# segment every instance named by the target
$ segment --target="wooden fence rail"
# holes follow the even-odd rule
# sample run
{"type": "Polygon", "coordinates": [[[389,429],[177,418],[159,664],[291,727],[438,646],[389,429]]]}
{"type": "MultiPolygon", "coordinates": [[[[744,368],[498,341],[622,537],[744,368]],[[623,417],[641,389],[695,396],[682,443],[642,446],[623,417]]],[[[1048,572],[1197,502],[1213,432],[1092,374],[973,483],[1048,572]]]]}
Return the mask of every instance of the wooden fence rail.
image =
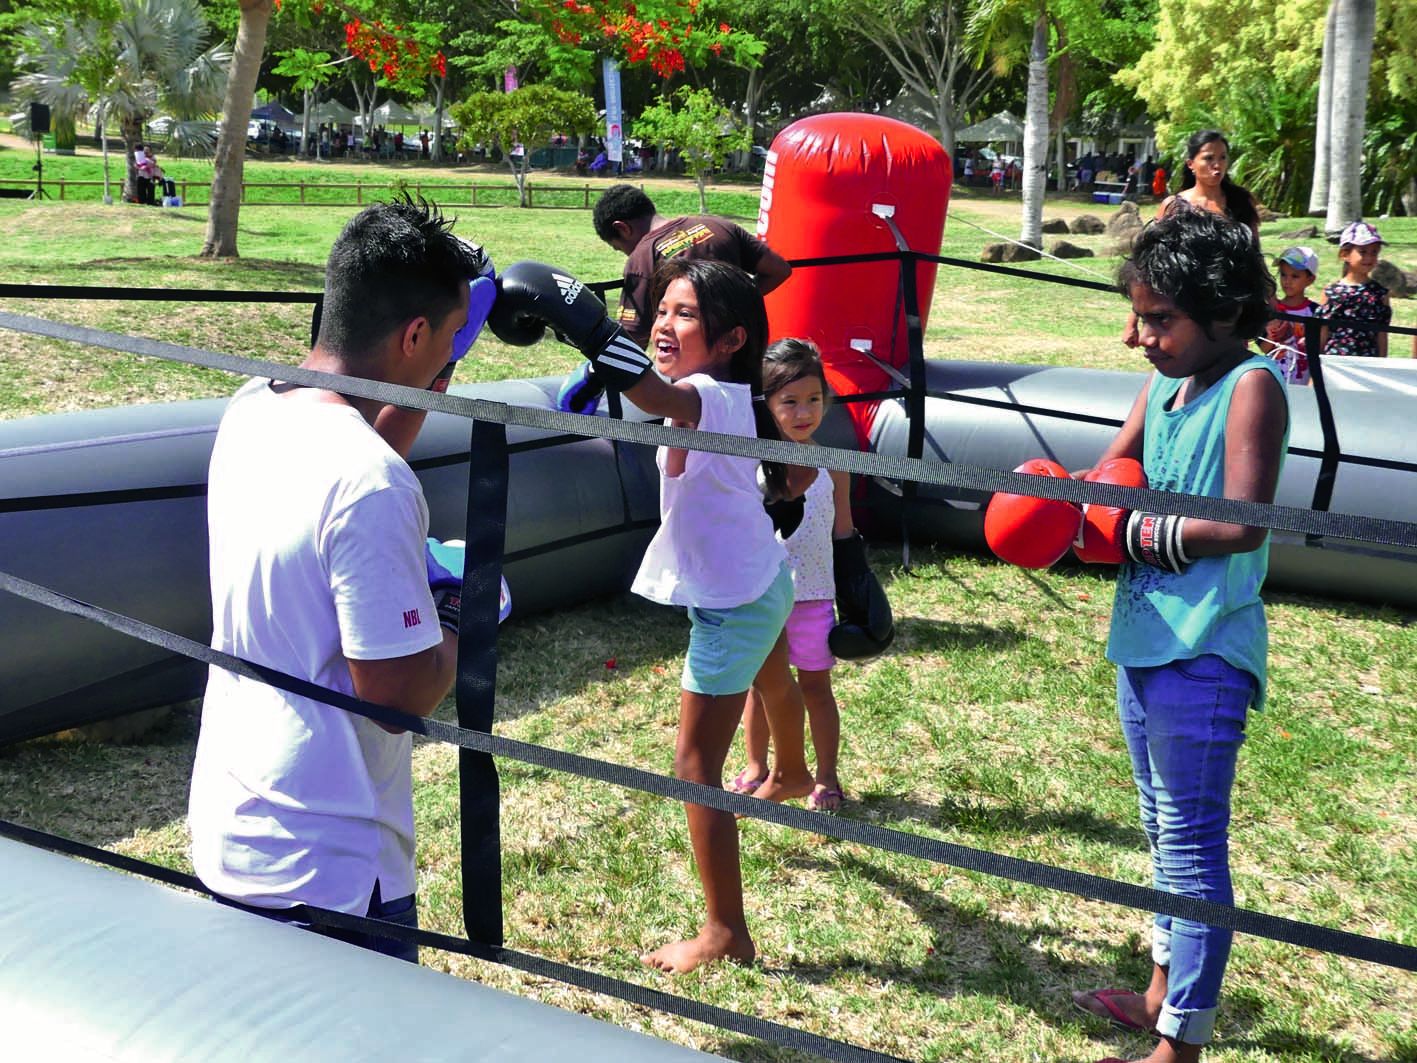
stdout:
{"type": "MultiPolygon", "coordinates": [[[[399,191],[407,191],[446,206],[486,207],[517,205],[516,186],[455,182],[387,181],[342,183],[302,182],[243,182],[241,203],[248,206],[360,206],[378,200],[399,191]],[[253,198],[247,193],[259,189],[278,189],[299,195],[297,200],[253,198]],[[310,198],[310,192],[353,189],[354,199],[331,200],[320,197],[310,198]],[[496,193],[498,202],[488,202],[488,193],[496,193]],[[451,198],[462,194],[470,196],[465,202],[451,198]]],[[[529,183],[526,187],[528,206],[568,209],[590,209],[593,193],[597,195],[604,185],[534,185],[529,183]],[[573,194],[560,197],[562,201],[548,201],[564,193],[573,194]]],[[[71,195],[77,189],[102,189],[104,181],[59,178],[46,181],[44,187],[48,197],[63,201],[99,198],[90,194],[71,195]]],[[[209,199],[194,200],[189,197],[189,189],[203,190],[209,195],[210,181],[175,180],[183,206],[208,206],[209,199]]],[[[34,182],[18,179],[0,179],[0,193],[11,187],[33,192],[34,182]]],[[[110,182],[111,189],[121,189],[121,182],[110,182]]]]}

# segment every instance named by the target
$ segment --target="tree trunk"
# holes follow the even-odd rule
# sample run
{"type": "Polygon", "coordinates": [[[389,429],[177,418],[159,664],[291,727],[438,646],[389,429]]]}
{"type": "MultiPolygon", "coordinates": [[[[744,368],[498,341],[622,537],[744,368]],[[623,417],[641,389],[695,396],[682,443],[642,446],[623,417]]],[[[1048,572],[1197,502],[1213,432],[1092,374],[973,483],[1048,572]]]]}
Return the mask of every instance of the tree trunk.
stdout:
{"type": "Polygon", "coordinates": [[[249,111],[261,65],[273,0],[239,0],[240,20],[229,71],[215,156],[206,234],[201,257],[237,257],[237,238],[249,111]]]}
{"type": "Polygon", "coordinates": [[[103,201],[105,205],[112,205],[113,201],[110,184],[108,140],[106,129],[106,114],[101,102],[97,110],[96,123],[101,143],[104,182],[103,201]]]}
{"type": "Polygon", "coordinates": [[[312,89],[307,88],[303,92],[303,99],[304,105],[301,122],[301,141],[298,156],[308,156],[310,152],[311,141],[310,132],[310,119],[315,97],[312,89]]]}
{"type": "Polygon", "coordinates": [[[700,171],[695,177],[699,198],[700,214],[708,214],[708,209],[706,195],[707,169],[700,171]]]}
{"type": "Polygon", "coordinates": [[[1316,122],[1314,173],[1307,213],[1311,216],[1320,216],[1326,212],[1329,191],[1331,156],[1331,129],[1332,95],[1334,75],[1335,21],[1340,0],[1330,0],[1324,34],[1316,122]]]}
{"type": "Polygon", "coordinates": [[[123,198],[137,202],[137,166],[134,154],[135,146],[143,142],[143,121],[141,116],[125,113],[120,120],[120,128],[125,144],[126,167],[123,191],[123,198]]]}
{"type": "Polygon", "coordinates": [[[955,135],[956,124],[954,111],[951,103],[942,95],[936,97],[936,119],[941,131],[941,144],[953,163],[956,148],[955,135]]]}
{"type": "Polygon", "coordinates": [[[435,93],[435,102],[434,125],[430,147],[431,161],[436,163],[444,160],[442,144],[444,107],[445,101],[446,77],[433,78],[433,86],[435,93]]]}
{"type": "Polygon", "coordinates": [[[523,155],[523,167],[519,168],[513,156],[507,151],[505,155],[517,186],[519,198],[519,207],[524,208],[529,206],[526,188],[526,179],[525,162],[527,155],[523,155]]]}
{"type": "Polygon", "coordinates": [[[760,67],[752,67],[750,71],[745,95],[744,106],[745,122],[750,138],[749,147],[737,153],[736,165],[738,169],[750,173],[752,164],[752,147],[756,142],[756,116],[763,85],[760,67]]]}
{"type": "Polygon", "coordinates": [[[1347,224],[1361,217],[1361,157],[1369,79],[1375,34],[1376,0],[1337,0],[1335,64],[1332,91],[1330,181],[1325,228],[1326,234],[1335,235],[1347,224]]]}
{"type": "Polygon", "coordinates": [[[1042,214],[1045,190],[1049,124],[1048,119],[1048,57],[1049,23],[1041,10],[1035,20],[1029,64],[1024,140],[1021,242],[1036,249],[1042,249],[1042,214]]]}

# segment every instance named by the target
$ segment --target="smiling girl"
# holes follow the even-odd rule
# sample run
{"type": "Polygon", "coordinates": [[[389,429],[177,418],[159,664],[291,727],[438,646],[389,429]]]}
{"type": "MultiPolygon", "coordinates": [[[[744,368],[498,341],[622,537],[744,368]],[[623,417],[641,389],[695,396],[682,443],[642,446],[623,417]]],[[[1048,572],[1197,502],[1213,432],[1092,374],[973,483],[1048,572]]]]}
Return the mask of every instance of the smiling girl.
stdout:
{"type": "MultiPolygon", "coordinates": [[[[1264,704],[1268,638],[1261,588],[1268,567],[1268,530],[1171,515],[1133,514],[1129,523],[1148,527],[1147,563],[1125,562],[1118,575],[1107,657],[1117,665],[1118,707],[1158,889],[1224,904],[1233,903],[1227,850],[1231,790],[1249,709],[1264,704]]],[[[1272,360],[1246,350],[1264,328],[1275,284],[1248,230],[1209,211],[1180,210],[1145,228],[1118,278],[1139,323],[1139,345],[1155,370],[1100,464],[1119,457],[1141,461],[1152,489],[1269,503],[1275,494],[1288,434],[1288,404],[1280,371],[1272,360]]],[[[1161,1036],[1147,1063],[1192,1063],[1211,1036],[1232,933],[1200,923],[1156,915],[1152,935],[1153,975],[1145,992],[1101,989],[1073,994],[1077,1006],[1117,1025],[1161,1036]]]]}
{"type": "MultiPolygon", "coordinates": [[[[762,668],[768,680],[759,680],[773,733],[793,720],[800,737],[804,712],[800,692],[789,678],[783,629],[793,601],[792,578],[757,481],[760,463],[770,502],[787,498],[786,470],[781,464],[704,451],[660,446],[656,460],[661,473],[660,526],[647,549],[631,589],[660,604],[687,607],[691,634],[682,676],[674,770],[677,777],[718,788],[747,692],[762,668]]],[[[569,408],[585,408],[604,386],[620,390],[642,411],[666,418],[674,428],[780,439],[766,405],[753,399],[760,391],[768,324],[762,296],[747,272],[717,261],[672,258],[659,267],[652,282],[650,306],[655,307],[648,357],[606,313],[605,307],[579,280],[541,262],[518,262],[502,273],[489,325],[505,343],[535,343],[548,324],[589,359],[561,389],[569,408]]],[[[706,917],[696,936],[659,947],[641,958],[649,967],[682,974],[715,959],[753,960],[756,951],[744,917],[737,825],[733,813],[687,804],[688,828],[706,904],[706,917]]]]}

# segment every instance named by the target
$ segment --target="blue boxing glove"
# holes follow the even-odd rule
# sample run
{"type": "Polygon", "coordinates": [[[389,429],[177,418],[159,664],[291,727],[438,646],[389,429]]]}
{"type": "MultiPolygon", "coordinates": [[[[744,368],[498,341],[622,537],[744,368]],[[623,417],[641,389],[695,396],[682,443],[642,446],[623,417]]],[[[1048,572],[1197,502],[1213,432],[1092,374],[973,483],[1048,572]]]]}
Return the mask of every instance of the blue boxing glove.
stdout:
{"type": "MultiPolygon", "coordinates": [[[[426,540],[425,559],[428,579],[440,624],[456,633],[459,629],[462,587],[462,574],[465,563],[465,544],[460,540],[439,541],[431,537],[426,540]]],[[[500,581],[498,623],[505,621],[510,614],[511,606],[510,590],[503,577],[500,581]]]]}
{"type": "Polygon", "coordinates": [[[469,305],[466,323],[453,335],[451,359],[430,385],[430,390],[441,393],[446,391],[458,361],[464,357],[483,328],[497,296],[497,288],[495,267],[489,255],[481,248],[474,245],[467,245],[474,249],[480,261],[479,274],[469,282],[469,305]]]}
{"type": "Polygon", "coordinates": [[[580,413],[587,412],[594,414],[598,412],[597,405],[605,389],[604,383],[594,369],[594,363],[588,361],[582,363],[568,375],[558,391],[555,404],[557,409],[564,412],[580,413]]]}

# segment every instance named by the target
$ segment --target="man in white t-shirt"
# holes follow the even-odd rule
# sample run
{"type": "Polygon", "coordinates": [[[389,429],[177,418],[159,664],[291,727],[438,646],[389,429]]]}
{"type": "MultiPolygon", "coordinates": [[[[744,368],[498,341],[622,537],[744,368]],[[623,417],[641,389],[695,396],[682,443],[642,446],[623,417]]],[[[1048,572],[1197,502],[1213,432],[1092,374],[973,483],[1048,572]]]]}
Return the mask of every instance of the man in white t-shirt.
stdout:
{"type": "MultiPolygon", "coordinates": [[[[208,506],[214,648],[345,693],[420,716],[431,715],[454,681],[457,649],[456,601],[435,604],[424,556],[429,516],[421,487],[404,458],[422,424],[424,413],[317,389],[255,378],[236,392],[221,421],[210,464],[208,506]]],[[[192,779],[189,811],[195,872],[222,897],[265,909],[313,906],[416,925],[410,736],[354,714],[212,667],[209,676],[192,779]]],[[[405,201],[368,207],[349,222],[330,252],[319,334],[303,368],[422,388],[441,383],[486,316],[490,266],[481,250],[454,237],[437,211],[405,201]]],[[[417,962],[417,949],[384,939],[333,934],[417,962]]]]}

